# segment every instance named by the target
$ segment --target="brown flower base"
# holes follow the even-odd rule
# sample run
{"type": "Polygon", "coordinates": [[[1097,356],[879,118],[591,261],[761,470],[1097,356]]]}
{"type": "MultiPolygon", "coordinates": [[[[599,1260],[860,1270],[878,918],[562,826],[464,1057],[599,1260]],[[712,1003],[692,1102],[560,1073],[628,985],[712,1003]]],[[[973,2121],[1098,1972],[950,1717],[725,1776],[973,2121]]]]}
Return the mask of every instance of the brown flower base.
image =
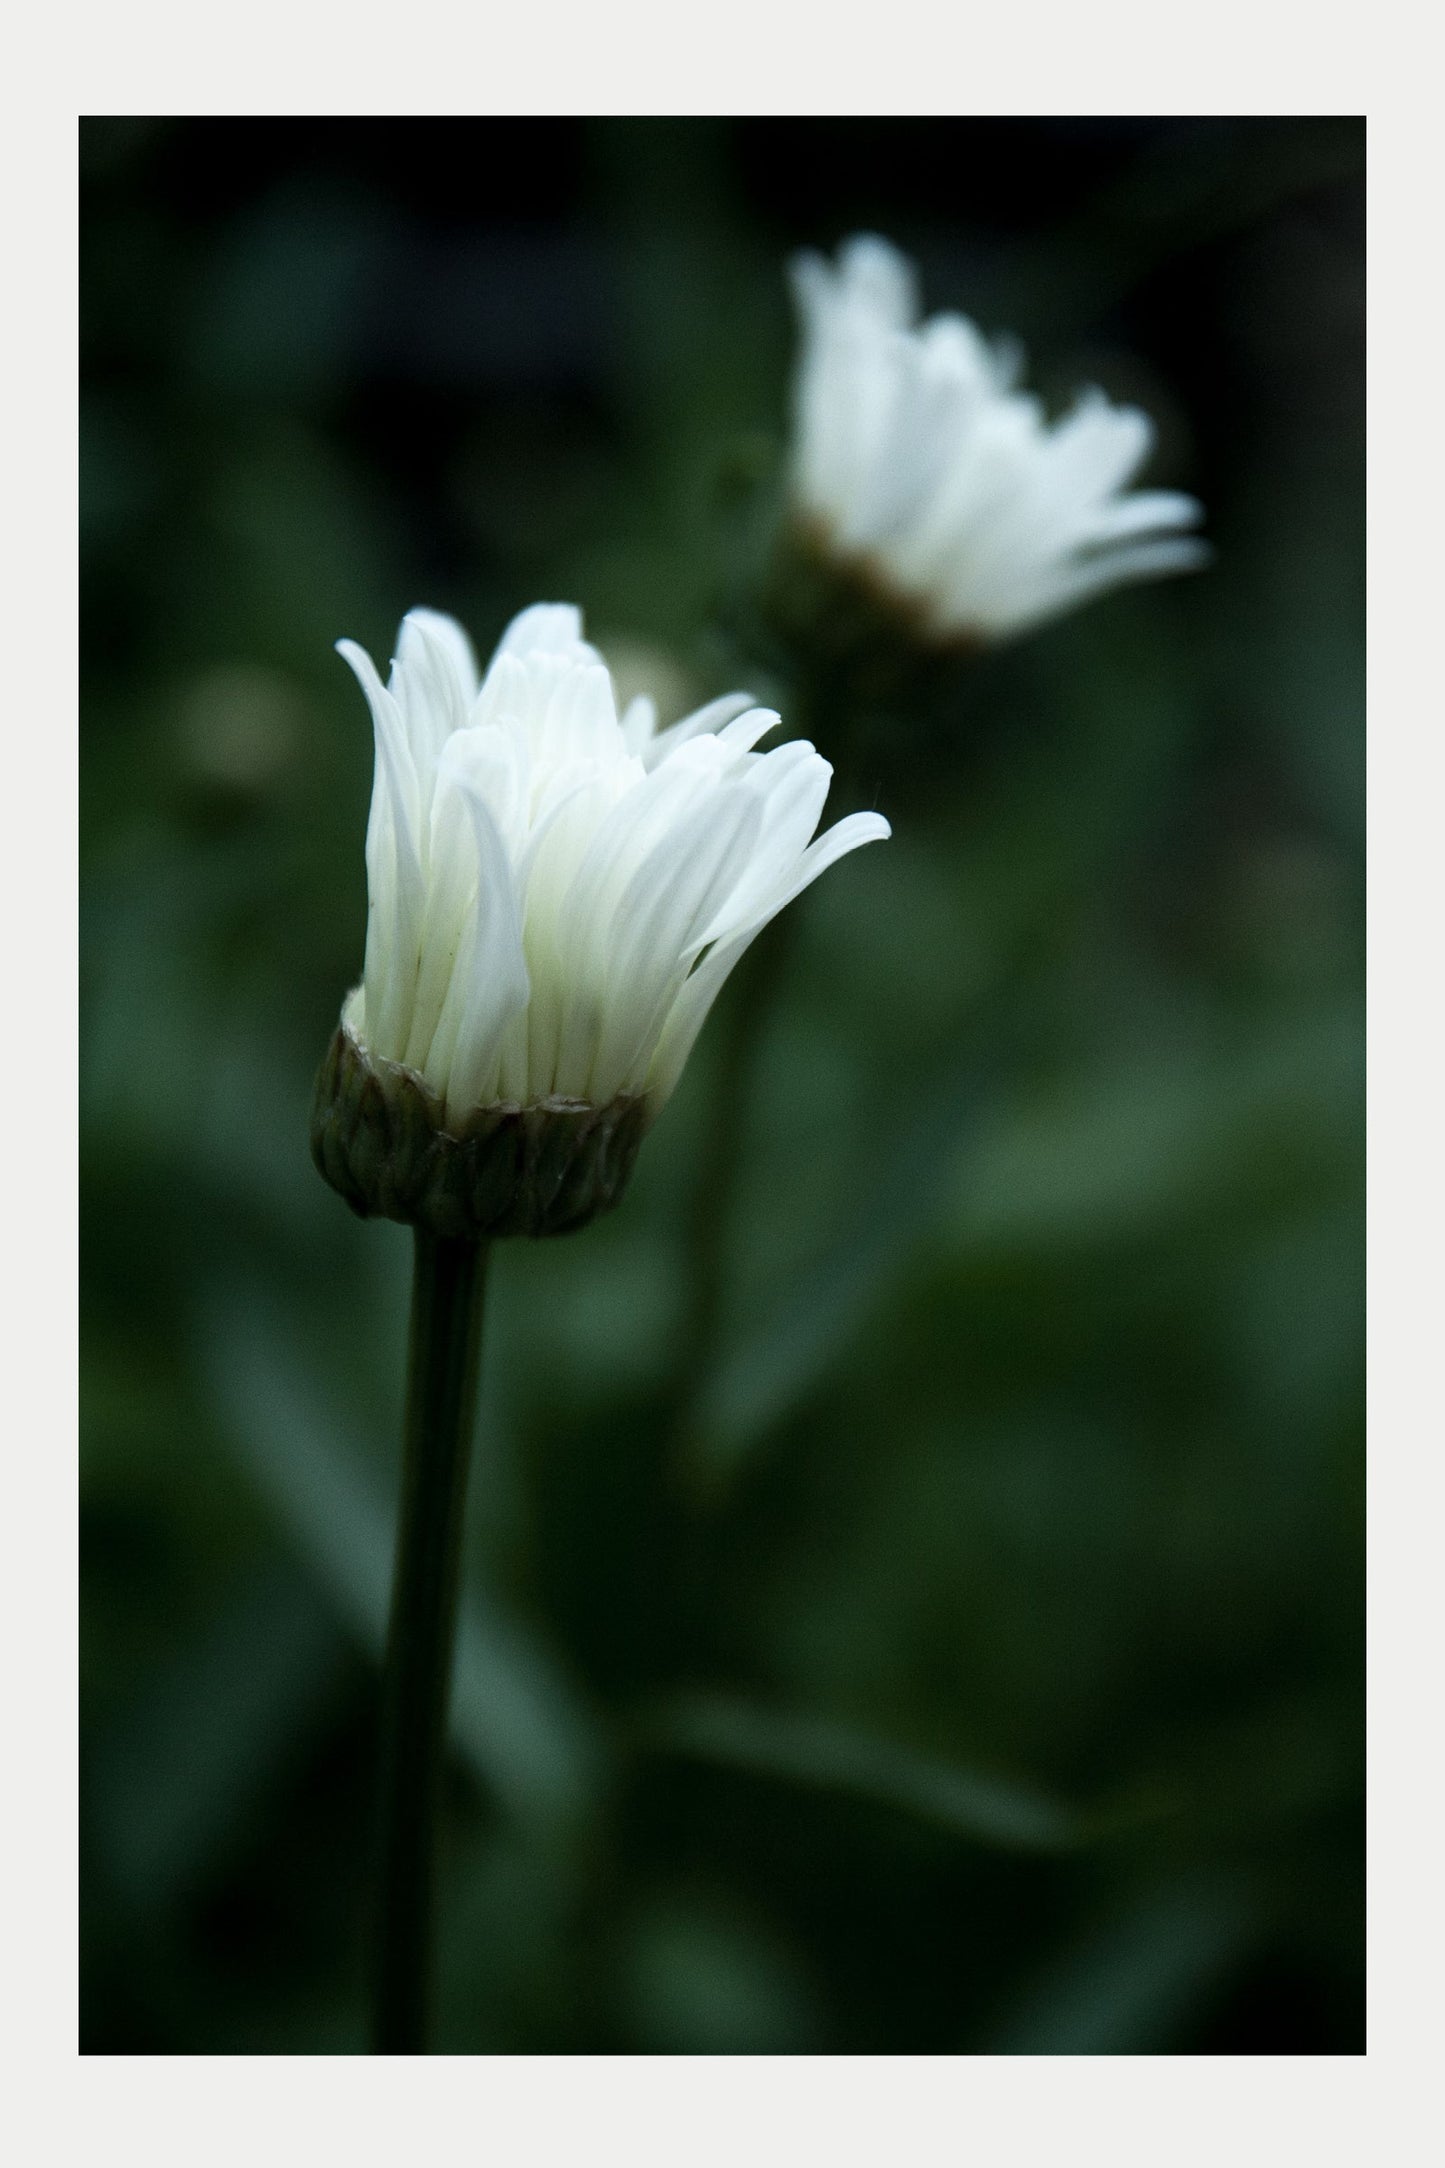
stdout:
{"type": "Polygon", "coordinates": [[[566,1100],[480,1108],[457,1134],[444,1128],[442,1106],[414,1071],[371,1054],[339,1025],[318,1074],[311,1124],[312,1155],[320,1172],[359,1216],[385,1216],[448,1239],[476,1241],[503,1235],[543,1236],[574,1231],[621,1200],[651,1111],[641,1097],[620,1097],[604,1108],[566,1100]]]}

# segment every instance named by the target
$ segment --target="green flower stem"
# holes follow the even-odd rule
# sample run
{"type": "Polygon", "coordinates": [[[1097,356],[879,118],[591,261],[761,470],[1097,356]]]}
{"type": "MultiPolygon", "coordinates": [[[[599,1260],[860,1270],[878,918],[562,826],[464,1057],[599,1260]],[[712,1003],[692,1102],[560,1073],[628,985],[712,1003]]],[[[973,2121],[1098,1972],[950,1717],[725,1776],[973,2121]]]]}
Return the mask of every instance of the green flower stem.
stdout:
{"type": "Polygon", "coordinates": [[[486,1244],[441,1238],[417,1227],[410,1327],[401,1506],[385,1675],[380,1829],[381,1851],[380,1913],[373,2050],[385,2054],[424,2053],[432,1958],[436,1826],[443,1769],[459,1578],[461,1529],[478,1387],[486,1244]]]}
{"type": "MultiPolygon", "coordinates": [[[[753,947],[737,968],[734,985],[719,1003],[709,1027],[718,1045],[717,1068],[700,1146],[699,1172],[688,1204],[684,1233],[683,1317],[678,1335],[674,1393],[681,1426],[683,1463],[690,1462],[690,1426],[694,1401],[719,1353],[742,1146],[754,1096],[758,1066],[771,1031],[800,932],[802,912],[797,901],[762,930],[753,947]]],[[[824,717],[834,725],[834,739],[847,711],[839,701],[830,708],[826,685],[808,686],[800,676],[793,680],[784,709],[791,727],[817,742],[816,718],[824,717]]],[[[697,1471],[684,1464],[684,1481],[694,1481],[697,1471]]]]}
{"type": "Polygon", "coordinates": [[[713,1023],[719,1046],[695,1184],[688,1202],[685,1241],[686,1270],[683,1317],[677,1344],[680,1388],[684,1403],[704,1380],[718,1352],[736,1199],[737,1175],[754,1096],[757,1069],[793,953],[800,914],[795,907],[768,924],[739,966],[733,1001],[720,1004],[713,1023]]]}

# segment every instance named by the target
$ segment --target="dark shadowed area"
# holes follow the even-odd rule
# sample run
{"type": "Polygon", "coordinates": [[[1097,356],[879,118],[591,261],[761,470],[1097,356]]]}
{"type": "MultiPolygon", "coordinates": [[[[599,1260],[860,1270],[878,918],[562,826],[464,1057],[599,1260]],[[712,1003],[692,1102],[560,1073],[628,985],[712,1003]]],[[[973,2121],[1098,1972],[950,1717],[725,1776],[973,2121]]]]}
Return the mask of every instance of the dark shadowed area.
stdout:
{"type": "Polygon", "coordinates": [[[1152,480],[1202,497],[1216,562],[1191,578],[1115,595],[980,662],[958,697],[866,743],[829,808],[880,804],[896,831],[806,895],[751,1090],[736,1106],[716,1331],[696,1358],[700,1164],[742,974],[728,989],[618,1211],[580,1236],[497,1251],[472,1489],[444,1858],[440,2047],[453,2053],[1336,2054],[1362,2051],[1362,634],[1363,125],[1352,120],[83,122],[83,2049],[99,2053],[356,2052],[363,2048],[372,1802],[411,1252],[403,1228],[354,1220],[309,1163],[311,1081],[362,955],[371,728],[335,638],[388,655],[401,612],[422,601],[461,615],[483,653],[524,603],[575,599],[625,691],[655,689],[666,720],[739,681],[718,624],[739,489],[782,441],[792,340],[786,257],[872,228],[918,258],[927,303],[1018,334],[1052,403],[1095,381],[1158,419],[1152,480]]]}

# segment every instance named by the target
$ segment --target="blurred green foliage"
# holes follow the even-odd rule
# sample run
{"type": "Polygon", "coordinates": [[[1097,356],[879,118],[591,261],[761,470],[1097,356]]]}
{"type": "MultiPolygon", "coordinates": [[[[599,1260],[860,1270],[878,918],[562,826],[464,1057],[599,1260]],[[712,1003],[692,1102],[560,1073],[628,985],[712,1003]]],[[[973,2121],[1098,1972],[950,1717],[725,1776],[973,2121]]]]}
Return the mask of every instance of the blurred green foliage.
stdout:
{"type": "Polygon", "coordinates": [[[782,431],[790,330],[780,265],[790,248],[874,226],[920,257],[929,301],[1021,333],[1052,396],[1094,379],[1160,417],[1157,476],[1203,497],[1218,562],[1195,580],[1114,597],[980,665],[961,707],[871,750],[847,788],[884,804],[896,836],[809,894],[739,1130],[720,1348],[704,1375],[679,1377],[692,1195],[725,1029],[715,1018],[618,1214],[575,1239],[498,1256],[474,1480],[446,1842],[441,2046],[457,2052],[1350,2053],[1362,2049],[1361,126],[1353,121],[84,123],[83,2033],[94,2052],[351,2052],[361,2047],[378,1657],[386,1610],[409,1256],[404,1230],[353,1222],[313,1173],[305,1146],[310,1081],[361,955],[370,731],[332,640],[349,633],[381,653],[414,601],[457,609],[485,649],[518,606],[572,597],[628,683],[655,681],[674,713],[737,675],[707,629],[726,554],[726,463],[782,431]]]}

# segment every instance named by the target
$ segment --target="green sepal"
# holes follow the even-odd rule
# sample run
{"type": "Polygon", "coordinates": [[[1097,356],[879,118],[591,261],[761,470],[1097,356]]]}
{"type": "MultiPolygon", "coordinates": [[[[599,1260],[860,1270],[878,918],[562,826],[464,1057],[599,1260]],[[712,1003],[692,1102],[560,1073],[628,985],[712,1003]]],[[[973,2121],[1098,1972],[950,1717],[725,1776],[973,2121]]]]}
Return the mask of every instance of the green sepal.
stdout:
{"type": "Polygon", "coordinates": [[[758,629],[789,679],[828,687],[829,697],[855,711],[879,710],[904,711],[921,700],[933,698],[958,667],[977,652],[978,642],[965,635],[941,633],[931,625],[923,605],[892,584],[883,568],[864,556],[851,557],[836,550],[820,526],[786,512],[778,525],[757,591],[758,629]]]}
{"type": "Polygon", "coordinates": [[[621,1200],[652,1111],[643,1097],[620,1097],[603,1108],[565,1100],[480,1108],[456,1131],[446,1128],[442,1105],[417,1073],[364,1050],[344,1024],[337,1028],[317,1076],[311,1124],[312,1155],[319,1172],[361,1217],[382,1216],[425,1229],[441,1238],[474,1241],[505,1235],[543,1236],[574,1231],[621,1200]]]}

